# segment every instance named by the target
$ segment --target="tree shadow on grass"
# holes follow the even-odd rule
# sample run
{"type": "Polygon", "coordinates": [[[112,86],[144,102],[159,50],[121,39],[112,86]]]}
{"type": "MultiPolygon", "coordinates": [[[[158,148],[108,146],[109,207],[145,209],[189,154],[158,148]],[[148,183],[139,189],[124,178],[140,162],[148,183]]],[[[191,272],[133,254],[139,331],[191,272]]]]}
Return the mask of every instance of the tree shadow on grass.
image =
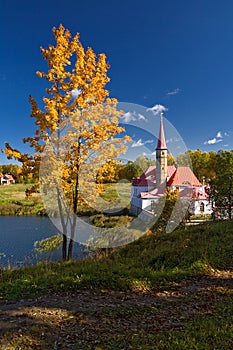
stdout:
{"type": "MultiPolygon", "coordinates": [[[[165,349],[166,341],[164,337],[172,332],[173,336],[177,331],[177,337],[186,335],[186,327],[196,319],[206,320],[216,314],[216,327],[227,333],[228,325],[230,321],[232,309],[233,279],[226,276],[222,277],[221,272],[218,276],[204,276],[171,284],[165,288],[161,288],[145,292],[132,291],[88,290],[43,296],[33,300],[23,300],[13,303],[5,304],[1,301],[0,322],[0,349],[60,349],[94,349],[99,346],[105,349],[143,349],[143,343],[150,349],[165,349]],[[219,322],[220,308],[226,312],[223,322],[219,322]],[[154,343],[156,339],[165,342],[163,347],[157,347],[154,343]],[[221,307],[225,304],[225,309],[221,307]]],[[[233,340],[228,337],[228,340],[224,339],[223,350],[225,345],[233,340]]],[[[198,341],[203,343],[207,341],[204,336],[198,341]]]]}

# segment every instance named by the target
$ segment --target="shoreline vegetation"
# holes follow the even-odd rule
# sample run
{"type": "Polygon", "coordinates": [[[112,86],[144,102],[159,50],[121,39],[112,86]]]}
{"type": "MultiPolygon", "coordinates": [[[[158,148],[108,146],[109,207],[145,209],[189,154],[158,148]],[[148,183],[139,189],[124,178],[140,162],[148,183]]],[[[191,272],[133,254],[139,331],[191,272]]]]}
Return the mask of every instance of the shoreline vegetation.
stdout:
{"type": "Polygon", "coordinates": [[[179,228],[169,234],[162,230],[153,230],[146,233],[137,240],[124,246],[112,249],[109,253],[101,252],[97,255],[81,259],[64,262],[41,262],[36,266],[29,266],[20,268],[0,269],[1,279],[0,286],[0,298],[14,299],[31,297],[53,292],[66,292],[89,288],[105,288],[147,291],[159,286],[177,282],[187,278],[209,275],[218,271],[233,271],[232,248],[233,232],[232,222],[228,221],[212,222],[186,228],[179,228]]]}
{"type": "MultiPolygon", "coordinates": [[[[17,184],[3,185],[0,186],[0,216],[22,216],[26,215],[47,216],[39,193],[33,194],[28,200],[25,194],[25,190],[32,185],[28,184],[24,184],[16,183],[17,184]]],[[[105,209],[111,209],[113,201],[117,205],[119,201],[121,207],[125,208],[129,207],[130,197],[130,183],[125,183],[121,184],[120,199],[119,199],[115,183],[106,184],[105,189],[101,196],[105,203],[105,209]]],[[[81,205],[78,210],[78,215],[83,216],[89,216],[102,213],[101,205],[97,204],[97,209],[90,207],[86,205],[81,205]]]]}

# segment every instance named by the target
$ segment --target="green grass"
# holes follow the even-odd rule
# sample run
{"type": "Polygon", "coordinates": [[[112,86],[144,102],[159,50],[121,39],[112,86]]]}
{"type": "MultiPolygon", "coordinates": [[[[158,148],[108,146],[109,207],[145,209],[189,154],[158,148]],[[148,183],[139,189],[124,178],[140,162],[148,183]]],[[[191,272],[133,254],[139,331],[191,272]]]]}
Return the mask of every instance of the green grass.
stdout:
{"type": "MultiPolygon", "coordinates": [[[[130,203],[131,193],[131,183],[127,182],[126,183],[122,182],[117,182],[119,183],[112,183],[106,184],[105,188],[101,195],[101,197],[105,202],[102,206],[106,209],[116,208],[120,208],[129,207],[130,203]]],[[[99,207],[101,208],[101,204],[102,203],[98,203],[99,207]]]]}
{"type": "Polygon", "coordinates": [[[5,298],[17,298],[54,292],[76,290],[86,288],[106,288],[130,290],[150,290],[160,285],[164,285],[191,277],[210,273],[214,269],[233,269],[232,252],[233,228],[231,222],[221,222],[192,227],[175,231],[169,234],[161,232],[142,237],[138,240],[122,248],[115,249],[112,253],[107,256],[63,263],[42,263],[37,266],[33,266],[20,269],[1,270],[0,297],[5,298]]]}
{"type": "Polygon", "coordinates": [[[0,203],[10,201],[16,200],[23,201],[25,200],[25,189],[31,185],[23,184],[12,184],[10,185],[1,185],[0,188],[0,203]]]}
{"type": "MultiPolygon", "coordinates": [[[[45,215],[42,202],[39,194],[33,194],[30,199],[26,199],[25,194],[26,187],[30,187],[30,185],[24,184],[12,184],[8,186],[0,186],[0,215],[45,215]]],[[[93,215],[99,213],[103,209],[122,208],[129,207],[130,199],[130,193],[131,187],[129,183],[118,183],[116,184],[106,184],[105,190],[104,190],[98,203],[93,208],[87,205],[79,206],[78,211],[78,215],[93,215]]]]}
{"type": "Polygon", "coordinates": [[[110,216],[102,214],[98,214],[96,215],[90,216],[90,223],[95,226],[97,227],[104,228],[112,228],[114,227],[125,226],[130,223],[133,219],[133,217],[131,216],[126,215],[116,216],[110,216]]]}
{"type": "Polygon", "coordinates": [[[12,184],[7,186],[5,185],[0,185],[0,215],[39,215],[43,214],[43,205],[40,198],[38,194],[33,195],[30,199],[26,199],[25,192],[26,188],[31,186],[24,184],[12,184]]]}
{"type": "MultiPolygon", "coordinates": [[[[122,334],[111,334],[105,342],[100,343],[100,348],[108,350],[117,349],[122,349],[122,344],[125,344],[125,348],[130,349],[157,350],[189,350],[230,349],[233,344],[232,319],[233,309],[232,294],[226,297],[225,303],[216,304],[210,308],[209,315],[198,315],[187,321],[176,325],[177,330],[168,326],[168,330],[162,330],[160,325],[156,325],[153,330],[149,331],[143,326],[146,321],[149,323],[153,321],[153,315],[162,311],[162,306],[157,310],[154,308],[133,308],[122,310],[114,310],[118,313],[118,320],[123,314],[125,319],[127,319],[126,315],[132,318],[136,318],[140,317],[142,321],[142,330],[135,332],[132,336],[132,331],[126,331],[122,334]],[[225,316],[225,320],[223,323],[223,310],[225,316]]],[[[112,326],[114,326],[114,317],[111,312],[112,326]]],[[[170,322],[166,320],[163,322],[170,322]]]]}

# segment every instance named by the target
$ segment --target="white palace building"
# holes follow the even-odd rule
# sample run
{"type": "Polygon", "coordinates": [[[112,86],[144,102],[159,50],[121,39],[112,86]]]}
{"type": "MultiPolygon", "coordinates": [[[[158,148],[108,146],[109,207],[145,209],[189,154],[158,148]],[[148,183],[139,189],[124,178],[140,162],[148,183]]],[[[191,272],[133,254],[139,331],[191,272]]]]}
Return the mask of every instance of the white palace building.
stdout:
{"type": "Polygon", "coordinates": [[[151,166],[139,177],[133,180],[131,192],[131,203],[130,210],[132,214],[139,215],[144,210],[151,212],[153,205],[160,197],[165,195],[166,188],[177,189],[181,200],[189,200],[190,204],[190,213],[195,215],[202,214],[202,215],[211,214],[213,210],[211,204],[208,199],[208,195],[206,191],[206,186],[199,181],[189,166],[181,166],[176,168],[174,165],[170,166],[167,165],[167,159],[168,151],[165,140],[162,115],[161,114],[159,135],[156,150],[156,166],[151,166]]]}

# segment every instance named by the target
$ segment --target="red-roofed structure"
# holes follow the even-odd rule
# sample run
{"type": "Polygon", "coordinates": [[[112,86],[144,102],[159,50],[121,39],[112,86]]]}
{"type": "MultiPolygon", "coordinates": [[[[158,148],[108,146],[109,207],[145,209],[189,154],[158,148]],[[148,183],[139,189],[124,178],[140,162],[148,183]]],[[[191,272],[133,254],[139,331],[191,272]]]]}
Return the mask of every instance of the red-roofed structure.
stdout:
{"type": "MultiPolygon", "coordinates": [[[[133,185],[136,186],[155,186],[156,182],[156,166],[149,166],[149,168],[139,177],[133,179],[133,185]]],[[[167,166],[167,177],[169,178],[175,173],[176,169],[174,165],[170,166],[167,166]]]]}
{"type": "Polygon", "coordinates": [[[184,166],[176,168],[174,165],[170,166],[167,165],[167,150],[164,132],[162,115],[160,121],[160,127],[158,141],[156,149],[156,166],[150,166],[140,177],[133,179],[131,199],[131,212],[137,215],[143,210],[149,211],[153,211],[152,207],[158,199],[165,195],[166,188],[179,191],[179,197],[190,204],[190,212],[193,214],[212,214],[212,208],[208,200],[208,195],[205,186],[202,185],[193,172],[190,167],[184,166]]]}
{"type": "Polygon", "coordinates": [[[3,185],[8,185],[14,183],[15,183],[15,181],[12,175],[8,174],[3,174],[5,175],[1,175],[0,178],[0,184],[3,185]]]}

